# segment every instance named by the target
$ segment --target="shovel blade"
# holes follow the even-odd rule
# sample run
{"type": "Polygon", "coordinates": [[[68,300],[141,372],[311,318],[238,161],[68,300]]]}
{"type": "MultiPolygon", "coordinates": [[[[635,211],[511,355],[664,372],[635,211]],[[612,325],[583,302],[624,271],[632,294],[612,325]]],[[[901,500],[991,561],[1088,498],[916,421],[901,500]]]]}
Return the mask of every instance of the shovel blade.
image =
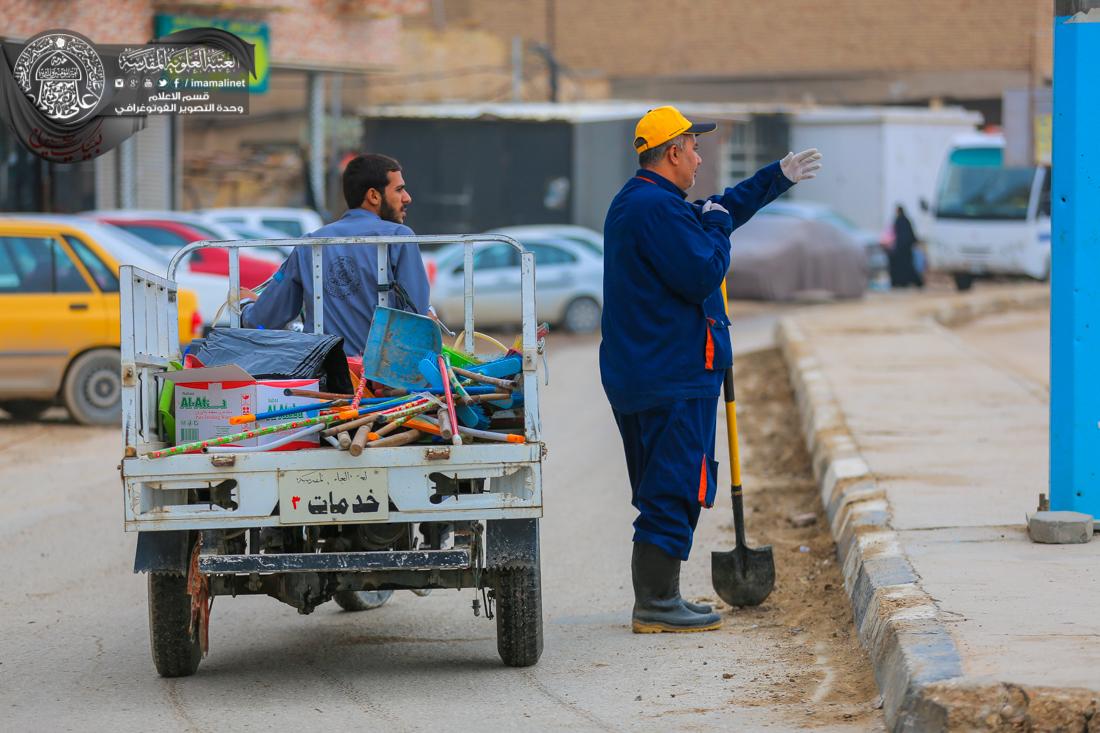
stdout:
{"type": "Polygon", "coordinates": [[[735,607],[756,606],[762,603],[773,591],[775,580],[775,565],[771,546],[752,548],[741,546],[727,552],[712,552],[712,583],[716,593],[727,604],[735,607]]]}
{"type": "Polygon", "coordinates": [[[416,390],[429,385],[420,370],[421,359],[436,357],[442,350],[441,335],[437,324],[431,318],[384,307],[377,307],[367,339],[363,362],[363,377],[387,386],[416,390]]]}

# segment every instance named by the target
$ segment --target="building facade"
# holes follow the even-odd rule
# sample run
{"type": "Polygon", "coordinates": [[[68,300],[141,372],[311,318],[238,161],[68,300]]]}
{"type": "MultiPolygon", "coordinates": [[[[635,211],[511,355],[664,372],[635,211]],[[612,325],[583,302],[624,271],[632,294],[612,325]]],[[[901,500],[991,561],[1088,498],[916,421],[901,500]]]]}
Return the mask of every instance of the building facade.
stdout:
{"type": "MultiPolygon", "coordinates": [[[[0,180],[0,210],[77,211],[92,208],[199,208],[235,204],[328,206],[332,175],[341,148],[341,126],[372,76],[397,70],[402,58],[402,27],[405,18],[428,12],[430,0],[307,0],[291,3],[257,0],[172,2],[163,0],[0,0],[1,33],[5,40],[19,42],[45,30],[63,28],[78,32],[98,44],[140,44],[184,27],[216,26],[238,33],[255,45],[259,75],[251,89],[248,115],[243,118],[174,118],[149,116],[146,129],[95,161],[66,166],[42,163],[21,148],[6,129],[0,130],[0,180]]],[[[353,134],[342,137],[358,145],[358,125],[353,134]]]]}
{"type": "Polygon", "coordinates": [[[546,45],[563,67],[561,89],[566,98],[582,97],[604,81],[609,98],[670,99],[716,102],[811,102],[821,104],[925,104],[934,100],[975,109],[989,122],[999,122],[1002,93],[1007,89],[1037,87],[1050,81],[1052,65],[1052,14],[1048,0],[1005,0],[995,3],[952,0],[880,0],[786,0],[782,2],[649,0],[448,0],[444,2],[449,22],[492,33],[503,39],[522,38],[529,45],[546,45]]]}

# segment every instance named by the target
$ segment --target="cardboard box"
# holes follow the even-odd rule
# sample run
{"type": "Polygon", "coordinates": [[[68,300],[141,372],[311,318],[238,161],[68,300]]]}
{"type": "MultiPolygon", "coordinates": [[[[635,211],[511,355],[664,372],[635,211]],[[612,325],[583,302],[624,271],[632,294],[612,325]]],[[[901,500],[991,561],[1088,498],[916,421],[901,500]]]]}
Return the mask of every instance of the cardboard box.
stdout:
{"type": "MultiPolygon", "coordinates": [[[[299,379],[291,380],[257,380],[240,368],[231,366],[182,370],[164,373],[165,378],[174,383],[176,444],[216,438],[250,429],[285,423],[305,416],[304,412],[260,420],[248,425],[230,425],[229,418],[238,415],[261,413],[277,409],[315,404],[321,400],[284,395],[285,388],[317,390],[318,380],[299,379]]],[[[263,446],[286,437],[285,431],[229,444],[240,447],[263,446]]],[[[281,447],[275,450],[291,450],[319,446],[319,436],[314,434],[281,447]]]]}
{"type": "MultiPolygon", "coordinates": [[[[259,413],[292,407],[312,405],[322,401],[312,398],[284,395],[284,389],[289,388],[317,391],[319,387],[319,380],[290,379],[286,380],[256,380],[252,406],[259,413]]],[[[314,433],[275,450],[291,450],[319,446],[320,436],[314,433]]],[[[260,427],[279,424],[306,417],[304,411],[279,417],[259,420],[256,424],[260,427]]],[[[275,433],[254,439],[251,444],[265,445],[285,437],[286,433],[275,433]]]]}

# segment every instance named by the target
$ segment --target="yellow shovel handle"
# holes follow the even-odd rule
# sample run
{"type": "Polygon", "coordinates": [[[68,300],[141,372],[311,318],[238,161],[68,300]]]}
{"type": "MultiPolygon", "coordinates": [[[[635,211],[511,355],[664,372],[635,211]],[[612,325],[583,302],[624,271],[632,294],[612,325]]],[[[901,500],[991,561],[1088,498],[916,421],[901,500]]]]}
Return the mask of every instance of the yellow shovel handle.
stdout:
{"type": "MultiPolygon", "coordinates": [[[[731,468],[731,483],[735,492],[739,492],[741,488],[741,471],[736,410],[736,404],[733,381],[733,367],[729,366],[725,375],[724,388],[725,412],[727,430],[728,446],[731,468]]],[[[723,279],[721,286],[723,301],[728,313],[728,298],[725,280],[723,279]]]]}

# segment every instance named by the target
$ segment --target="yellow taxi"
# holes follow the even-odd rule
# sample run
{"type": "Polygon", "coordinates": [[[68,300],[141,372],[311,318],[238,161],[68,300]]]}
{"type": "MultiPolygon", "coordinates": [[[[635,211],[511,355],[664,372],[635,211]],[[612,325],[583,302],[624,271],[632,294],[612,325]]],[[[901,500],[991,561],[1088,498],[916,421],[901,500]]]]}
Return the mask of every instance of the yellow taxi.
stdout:
{"type": "MultiPolygon", "coordinates": [[[[164,264],[113,240],[111,228],[76,217],[7,215],[0,215],[0,407],[16,418],[31,419],[53,404],[62,403],[77,422],[84,424],[111,424],[119,421],[121,392],[120,361],[119,265],[130,263],[164,276],[164,264]]],[[[184,344],[201,335],[202,324],[195,294],[181,288],[178,299],[179,335],[184,344]]]]}

